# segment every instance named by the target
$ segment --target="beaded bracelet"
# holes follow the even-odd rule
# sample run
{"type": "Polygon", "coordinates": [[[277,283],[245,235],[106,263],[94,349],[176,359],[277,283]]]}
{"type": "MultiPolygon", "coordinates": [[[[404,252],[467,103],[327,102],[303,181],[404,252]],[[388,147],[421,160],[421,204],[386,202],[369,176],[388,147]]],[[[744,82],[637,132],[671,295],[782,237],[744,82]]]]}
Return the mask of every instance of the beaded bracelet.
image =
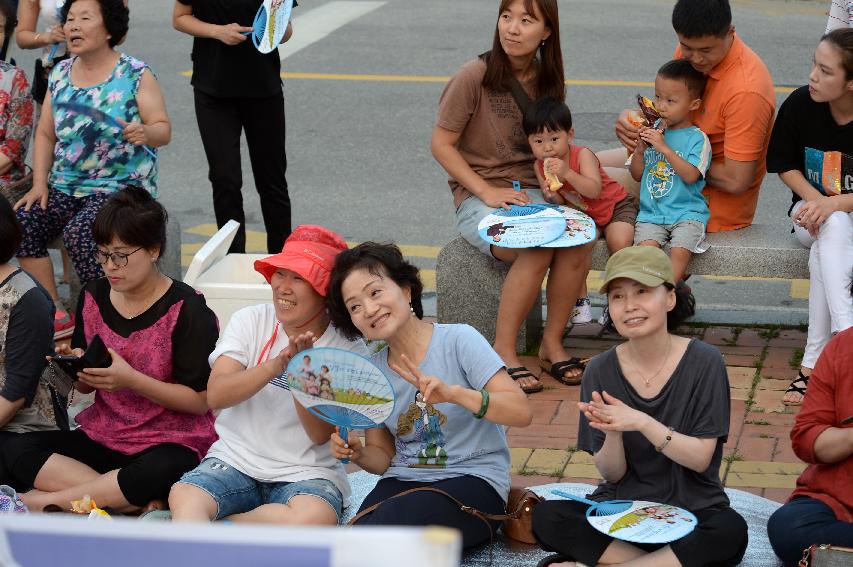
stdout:
{"type": "Polygon", "coordinates": [[[482,388],[480,391],[482,397],[482,401],[481,406],[479,412],[474,414],[475,419],[482,419],[486,415],[489,405],[489,392],[482,388]]]}
{"type": "Polygon", "coordinates": [[[672,435],[674,431],[674,427],[668,427],[668,432],[664,441],[660,445],[655,447],[655,450],[660,453],[666,448],[672,439],[672,435]]]}

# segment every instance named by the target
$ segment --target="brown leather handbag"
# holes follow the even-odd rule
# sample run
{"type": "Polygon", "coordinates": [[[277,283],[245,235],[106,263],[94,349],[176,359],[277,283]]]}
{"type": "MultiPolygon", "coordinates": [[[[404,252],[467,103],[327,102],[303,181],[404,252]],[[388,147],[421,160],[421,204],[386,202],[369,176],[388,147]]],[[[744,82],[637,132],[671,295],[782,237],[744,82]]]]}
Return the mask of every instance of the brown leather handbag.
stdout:
{"type": "Polygon", "coordinates": [[[349,526],[354,525],[358,520],[374,511],[387,501],[418,492],[432,492],[443,496],[449,499],[458,506],[460,510],[482,520],[486,525],[490,534],[489,562],[492,563],[493,555],[494,531],[490,521],[503,521],[503,532],[509,537],[525,543],[536,544],[532,529],[532,517],[533,509],[542,499],[529,489],[515,487],[511,488],[507,503],[507,513],[499,515],[486,513],[466,505],[457,498],[443,490],[431,487],[420,487],[401,492],[371,506],[359,512],[346,524],[349,526]]]}
{"type": "Polygon", "coordinates": [[[502,528],[505,535],[510,538],[528,544],[537,544],[532,528],[532,520],[533,510],[537,504],[544,499],[528,488],[512,487],[509,494],[507,504],[507,517],[502,528]]]}

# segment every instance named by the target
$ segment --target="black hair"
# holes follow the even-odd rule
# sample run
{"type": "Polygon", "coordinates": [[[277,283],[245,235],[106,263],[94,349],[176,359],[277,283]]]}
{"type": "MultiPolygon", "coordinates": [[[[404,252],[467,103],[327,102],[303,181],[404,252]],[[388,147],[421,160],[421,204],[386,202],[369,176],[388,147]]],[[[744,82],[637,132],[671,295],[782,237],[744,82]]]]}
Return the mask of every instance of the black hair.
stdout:
{"type": "Polygon", "coordinates": [[[570,110],[566,104],[551,97],[543,97],[530,104],[524,114],[522,125],[526,136],[541,133],[546,130],[553,131],[562,130],[568,132],[572,127],[572,118],[570,110]]]}
{"type": "Polygon", "coordinates": [[[703,97],[707,81],[705,74],[695,69],[687,59],[676,59],[668,62],[659,68],[657,74],[665,78],[675,80],[680,80],[686,83],[689,92],[694,98],[701,98],[703,97]]]}
{"type": "MultiPolygon", "coordinates": [[[[105,28],[110,36],[108,42],[110,47],[114,47],[127,35],[129,28],[129,11],[123,0],[96,0],[100,6],[101,13],[105,28]]],[[[66,23],[69,11],[75,0],[67,0],[63,6],[61,12],[61,21],[63,25],[66,23]]]]}
{"type": "Polygon", "coordinates": [[[349,339],[360,338],[362,334],[353,323],[342,294],[342,284],[349,274],[358,269],[367,269],[371,274],[383,277],[388,277],[401,287],[409,289],[411,294],[411,306],[418,319],[423,319],[422,293],[423,289],[417,267],[405,260],[401,251],[396,245],[365,242],[351,249],[345,250],[338,254],[331,274],[327,297],[330,319],[337,329],[349,339]]]}
{"type": "Polygon", "coordinates": [[[676,303],[674,307],[667,315],[667,330],[672,331],[679,327],[686,320],[695,315],[695,298],[692,293],[690,288],[681,281],[676,287],[666,281],[662,285],[669,291],[675,290],[676,303]]]}
{"type": "Polygon", "coordinates": [[[821,38],[821,42],[825,41],[831,44],[839,51],[841,58],[842,66],[845,72],[845,80],[849,80],[853,79],[853,28],[839,28],[826,34],[821,38]]]}
{"type": "Polygon", "coordinates": [[[676,33],[687,38],[697,38],[709,36],[724,37],[731,27],[732,17],[729,0],[678,0],[673,8],[672,17],[672,25],[676,33]]]}
{"type": "Polygon", "coordinates": [[[17,24],[15,9],[10,0],[0,0],[0,14],[2,14],[5,19],[3,30],[5,37],[8,38],[12,35],[17,24]]]}
{"type": "Polygon", "coordinates": [[[166,231],[168,215],[163,206],[153,198],[149,192],[142,187],[130,186],[115,193],[109,198],[97,214],[92,227],[92,233],[95,243],[102,246],[109,245],[116,237],[126,245],[141,247],[150,250],[158,247],[161,258],[166,248],[166,231]]]}
{"type": "Polygon", "coordinates": [[[17,252],[22,239],[22,230],[12,206],[5,197],[0,196],[0,264],[8,263],[17,252]]]}

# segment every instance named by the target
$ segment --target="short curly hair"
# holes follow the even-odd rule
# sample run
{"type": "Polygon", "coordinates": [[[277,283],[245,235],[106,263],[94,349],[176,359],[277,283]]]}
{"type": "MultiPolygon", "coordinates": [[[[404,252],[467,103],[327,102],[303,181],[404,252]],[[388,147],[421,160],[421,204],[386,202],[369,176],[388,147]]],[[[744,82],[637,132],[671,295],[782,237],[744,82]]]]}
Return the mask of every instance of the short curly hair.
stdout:
{"type": "Polygon", "coordinates": [[[362,337],[362,333],[354,324],[343,298],[342,285],[349,274],[358,269],[367,269],[371,274],[391,278],[399,287],[410,289],[412,310],[419,319],[423,319],[423,310],[422,301],[423,285],[418,272],[418,268],[405,260],[399,248],[393,244],[381,244],[373,242],[365,242],[351,249],[342,251],[337,255],[331,275],[327,297],[330,320],[341,333],[351,340],[362,337]]]}
{"type": "MultiPolygon", "coordinates": [[[[127,34],[129,29],[129,11],[123,0],[97,0],[100,7],[104,25],[110,37],[108,42],[110,47],[114,47],[118,45],[127,34]]],[[[64,25],[67,20],[69,10],[76,0],[67,0],[62,9],[61,14],[61,20],[64,25]]]]}

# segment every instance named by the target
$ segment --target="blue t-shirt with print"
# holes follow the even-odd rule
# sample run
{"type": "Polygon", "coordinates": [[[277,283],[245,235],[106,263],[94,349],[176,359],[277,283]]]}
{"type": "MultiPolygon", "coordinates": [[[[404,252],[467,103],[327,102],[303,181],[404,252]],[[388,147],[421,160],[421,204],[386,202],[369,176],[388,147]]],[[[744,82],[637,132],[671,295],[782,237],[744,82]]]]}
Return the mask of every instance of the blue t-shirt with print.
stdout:
{"type": "Polygon", "coordinates": [[[706,225],[710,217],[708,205],[702,193],[705,183],[705,177],[711,162],[711,145],[706,135],[696,126],[672,130],[668,129],[664,131],[664,141],[674,152],[699,170],[702,176],[692,184],[685,183],[662,153],[650,146],[644,151],[644,169],[640,186],[640,210],[636,221],[661,225],[669,225],[686,220],[694,220],[706,225]]]}
{"type": "MultiPolygon", "coordinates": [[[[417,389],[389,368],[387,360],[388,348],[373,355],[372,359],[391,381],[396,395],[394,411],[384,424],[394,437],[396,453],[384,476],[397,478],[403,481],[434,482],[465,475],[481,478],[490,484],[505,501],[510,487],[510,457],[504,426],[482,419],[476,419],[470,411],[454,403],[424,404],[416,395],[417,389]]],[[[448,384],[479,390],[505,365],[486,340],[472,326],[461,324],[434,324],[432,337],[425,356],[419,367],[425,375],[434,375],[448,384]]]]}

